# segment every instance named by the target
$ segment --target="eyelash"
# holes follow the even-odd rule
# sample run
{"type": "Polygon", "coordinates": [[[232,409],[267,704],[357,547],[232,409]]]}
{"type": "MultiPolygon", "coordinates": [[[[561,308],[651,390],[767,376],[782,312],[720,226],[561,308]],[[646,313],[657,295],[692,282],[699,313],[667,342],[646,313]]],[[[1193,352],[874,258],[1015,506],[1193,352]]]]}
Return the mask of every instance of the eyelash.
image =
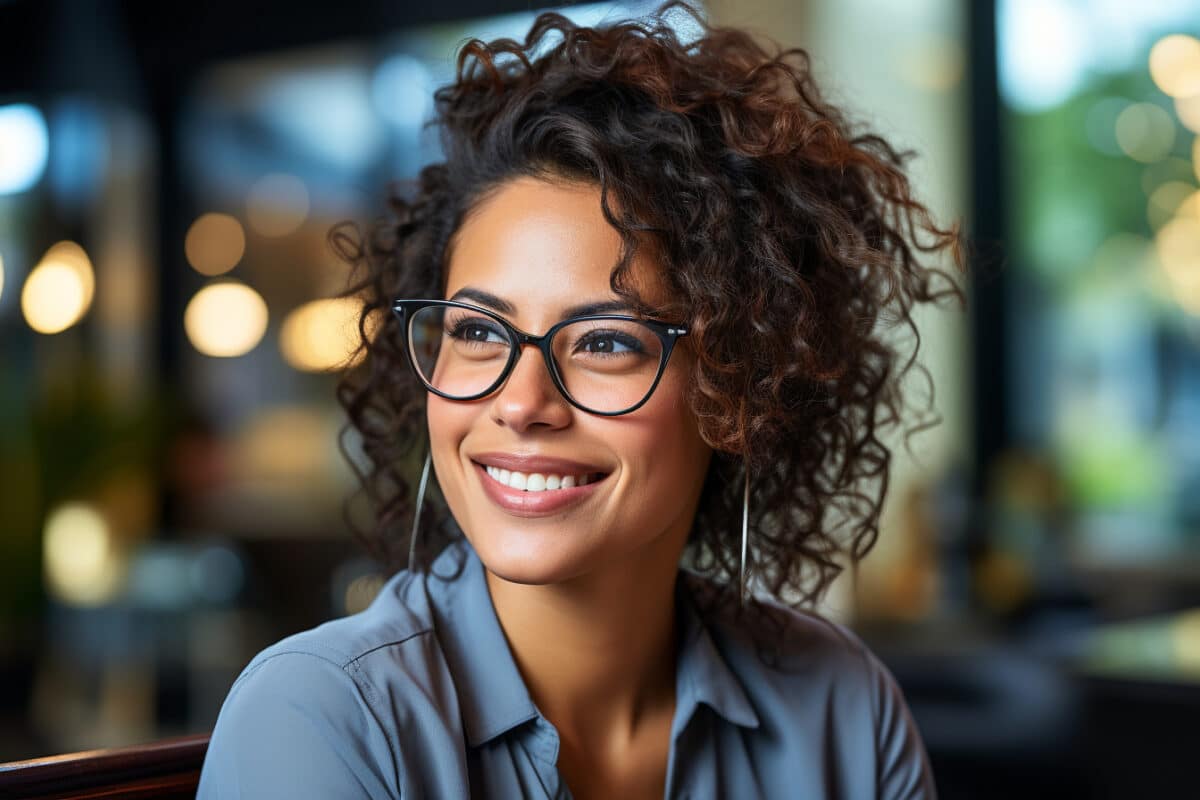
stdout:
{"type": "Polygon", "coordinates": [[[463,319],[454,322],[452,327],[447,334],[453,338],[461,338],[465,341],[481,341],[476,339],[470,339],[464,335],[464,331],[473,328],[481,328],[503,337],[503,333],[499,330],[493,321],[476,318],[474,319],[463,319]]]}
{"type": "MultiPolygon", "coordinates": [[[[578,346],[585,346],[597,340],[613,340],[625,347],[631,352],[640,354],[644,351],[640,343],[634,338],[617,331],[603,330],[591,330],[583,335],[578,342],[578,346]]],[[[604,353],[593,353],[593,355],[610,356],[620,355],[612,352],[604,353]]]]}

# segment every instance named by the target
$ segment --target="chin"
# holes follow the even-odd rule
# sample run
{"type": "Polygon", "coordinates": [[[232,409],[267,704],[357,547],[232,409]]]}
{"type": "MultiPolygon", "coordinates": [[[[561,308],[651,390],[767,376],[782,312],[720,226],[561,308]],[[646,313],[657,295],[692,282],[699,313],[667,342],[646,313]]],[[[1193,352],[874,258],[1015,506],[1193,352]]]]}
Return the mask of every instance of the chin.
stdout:
{"type": "Polygon", "coordinates": [[[482,563],[489,572],[509,582],[528,585],[544,585],[567,580],[585,571],[587,563],[592,560],[581,548],[563,545],[583,540],[561,529],[543,531],[531,530],[531,526],[514,526],[492,525],[487,528],[487,533],[480,537],[471,537],[472,545],[482,563]],[[547,537],[553,537],[552,543],[547,541],[547,537]]]}

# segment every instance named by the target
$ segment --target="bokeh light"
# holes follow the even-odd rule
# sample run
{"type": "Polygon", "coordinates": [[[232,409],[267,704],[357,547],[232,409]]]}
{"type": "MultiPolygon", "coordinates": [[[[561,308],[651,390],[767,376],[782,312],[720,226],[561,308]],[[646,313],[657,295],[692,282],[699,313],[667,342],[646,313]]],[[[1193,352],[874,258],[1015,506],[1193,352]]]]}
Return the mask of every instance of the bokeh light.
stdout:
{"type": "Polygon", "coordinates": [[[206,213],[197,218],[190,227],[185,238],[185,254],[190,265],[201,274],[212,276],[223,274],[234,268],[241,260],[245,251],[245,233],[239,221],[230,215],[218,213],[206,213]]]}
{"type": "Polygon", "coordinates": [[[16,104],[0,107],[0,195],[24,192],[37,183],[45,171],[49,153],[49,137],[45,118],[36,107],[26,104],[16,104]]]}
{"type": "Polygon", "coordinates": [[[247,219],[251,227],[261,235],[269,237],[281,237],[291,234],[300,228],[309,214],[309,195],[304,183],[296,176],[278,173],[264,176],[253,184],[247,196],[247,219]]]}
{"type": "Polygon", "coordinates": [[[51,512],[47,518],[44,534],[44,570],[48,588],[52,594],[62,601],[73,605],[92,606],[105,602],[112,597],[119,583],[119,568],[108,523],[96,509],[84,503],[68,503],[51,512]]]}
{"type": "Polygon", "coordinates": [[[1159,39],[1151,49],[1149,57],[1149,67],[1152,79],[1163,92],[1173,97],[1188,97],[1200,93],[1200,40],[1188,35],[1180,34],[1172,34],[1159,39]]]}
{"type": "Polygon", "coordinates": [[[1115,132],[1117,142],[1122,151],[1135,160],[1148,163],[1158,161],[1166,157],[1174,144],[1176,132],[1175,121],[1168,112],[1159,106],[1149,103],[1135,103],[1126,108],[1116,117],[1115,132]]]}
{"type": "Polygon", "coordinates": [[[90,260],[83,248],[74,242],[62,241],[52,246],[27,278],[22,293],[22,310],[28,324],[36,331],[46,334],[58,333],[77,323],[89,310],[94,296],[95,276],[90,260]]]}
{"type": "Polygon", "coordinates": [[[1148,202],[1147,215],[1151,228],[1155,230],[1159,229],[1173,217],[1183,204],[1195,192],[1195,187],[1190,184],[1180,181],[1169,181],[1157,187],[1151,194],[1148,202]]]}
{"type": "Polygon", "coordinates": [[[68,266],[78,274],[84,293],[84,301],[85,309],[90,306],[94,298],[95,282],[95,275],[93,266],[85,250],[78,244],[72,241],[65,240],[52,245],[42,257],[40,264],[57,263],[68,266]]]}
{"type": "Polygon", "coordinates": [[[359,343],[358,319],[362,309],[362,302],[353,298],[332,298],[313,301],[292,310],[285,319],[280,330],[280,347],[285,361],[298,370],[314,372],[334,370],[352,365],[362,358],[362,353],[355,354],[355,350],[359,343]]]}
{"type": "Polygon", "coordinates": [[[1195,183],[1193,166],[1190,159],[1171,156],[1160,161],[1144,166],[1139,183],[1147,197],[1162,184],[1171,181],[1181,181],[1190,184],[1195,183]]]}
{"type": "Polygon", "coordinates": [[[1155,238],[1155,248],[1159,261],[1170,284],[1176,301],[1189,312],[1200,314],[1200,220],[1190,216],[1176,216],[1160,229],[1155,238]]]}
{"type": "Polygon", "coordinates": [[[255,290],[241,283],[229,281],[210,285],[198,291],[188,304],[184,316],[185,331],[192,344],[199,352],[216,357],[236,357],[249,352],[260,342],[267,328],[268,310],[265,301],[255,290]]]}
{"type": "Polygon", "coordinates": [[[1182,98],[1178,98],[1174,101],[1176,113],[1184,127],[1193,132],[1200,133],[1200,94],[1182,98]]]}
{"type": "Polygon", "coordinates": [[[1191,192],[1179,205],[1176,209],[1176,215],[1180,217],[1185,217],[1200,223],[1200,190],[1191,192]]]}
{"type": "Polygon", "coordinates": [[[67,266],[58,263],[38,266],[26,279],[22,295],[22,311],[29,326],[39,333],[48,334],[58,333],[70,327],[79,318],[84,305],[84,289],[76,272],[67,266]]]}
{"type": "Polygon", "coordinates": [[[1001,92],[1007,104],[1022,111],[1035,112],[1053,108],[1071,97],[1086,77],[1089,48],[1088,27],[1084,10],[1068,3],[1047,2],[1043,0],[1012,0],[998,4],[997,12],[999,81],[1001,92]]]}

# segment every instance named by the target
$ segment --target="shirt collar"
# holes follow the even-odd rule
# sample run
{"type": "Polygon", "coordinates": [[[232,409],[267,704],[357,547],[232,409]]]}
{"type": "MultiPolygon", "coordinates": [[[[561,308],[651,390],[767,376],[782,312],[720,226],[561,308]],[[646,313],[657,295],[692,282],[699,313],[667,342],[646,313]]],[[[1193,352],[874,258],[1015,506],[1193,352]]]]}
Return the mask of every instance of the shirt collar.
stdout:
{"type": "MultiPolygon", "coordinates": [[[[692,578],[687,572],[677,572],[676,599],[682,638],[677,668],[675,727],[672,733],[673,737],[686,726],[700,702],[706,704],[731,723],[758,729],[760,720],[747,696],[742,683],[719,648],[717,642],[695,605],[690,582],[702,578],[692,578]]],[[[731,642],[730,637],[719,637],[724,641],[731,642]]]]}
{"type": "Polygon", "coordinates": [[[433,562],[427,582],[435,612],[444,618],[448,624],[438,626],[439,637],[458,690],[467,740],[471,747],[476,747],[539,715],[517,668],[506,638],[496,615],[481,563],[467,539],[457,539],[445,548],[433,562]],[[438,576],[453,576],[462,567],[457,579],[442,581],[438,576]]]}
{"type": "MultiPolygon", "coordinates": [[[[433,562],[427,584],[434,611],[448,623],[439,627],[439,639],[458,687],[467,741],[474,748],[540,715],[519,672],[495,612],[482,565],[469,541],[459,538],[446,547],[433,562]],[[455,580],[441,580],[438,576],[449,577],[458,573],[461,564],[461,572],[455,580]]],[[[676,677],[676,710],[672,739],[687,725],[700,703],[707,704],[731,723],[758,728],[760,721],[741,684],[725,660],[693,603],[686,573],[677,573],[676,601],[681,629],[681,644],[676,677]]]]}

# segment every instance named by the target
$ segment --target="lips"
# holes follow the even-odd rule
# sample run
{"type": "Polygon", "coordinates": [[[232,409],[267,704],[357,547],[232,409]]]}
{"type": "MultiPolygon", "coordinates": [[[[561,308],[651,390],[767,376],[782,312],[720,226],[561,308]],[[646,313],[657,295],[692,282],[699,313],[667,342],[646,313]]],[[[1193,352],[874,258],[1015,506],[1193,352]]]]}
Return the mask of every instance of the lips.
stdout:
{"type": "Polygon", "coordinates": [[[535,473],[564,475],[569,474],[577,475],[599,473],[606,474],[608,470],[601,466],[565,458],[544,456],[527,456],[505,453],[490,452],[472,455],[470,459],[478,464],[529,474],[535,473]]]}
{"type": "Polygon", "coordinates": [[[609,472],[595,465],[568,459],[538,456],[534,457],[495,453],[472,456],[477,475],[485,493],[494,503],[507,512],[519,516],[532,517],[559,513],[587,500],[607,476],[609,472]],[[573,481],[563,480],[572,475],[573,481]]]}

